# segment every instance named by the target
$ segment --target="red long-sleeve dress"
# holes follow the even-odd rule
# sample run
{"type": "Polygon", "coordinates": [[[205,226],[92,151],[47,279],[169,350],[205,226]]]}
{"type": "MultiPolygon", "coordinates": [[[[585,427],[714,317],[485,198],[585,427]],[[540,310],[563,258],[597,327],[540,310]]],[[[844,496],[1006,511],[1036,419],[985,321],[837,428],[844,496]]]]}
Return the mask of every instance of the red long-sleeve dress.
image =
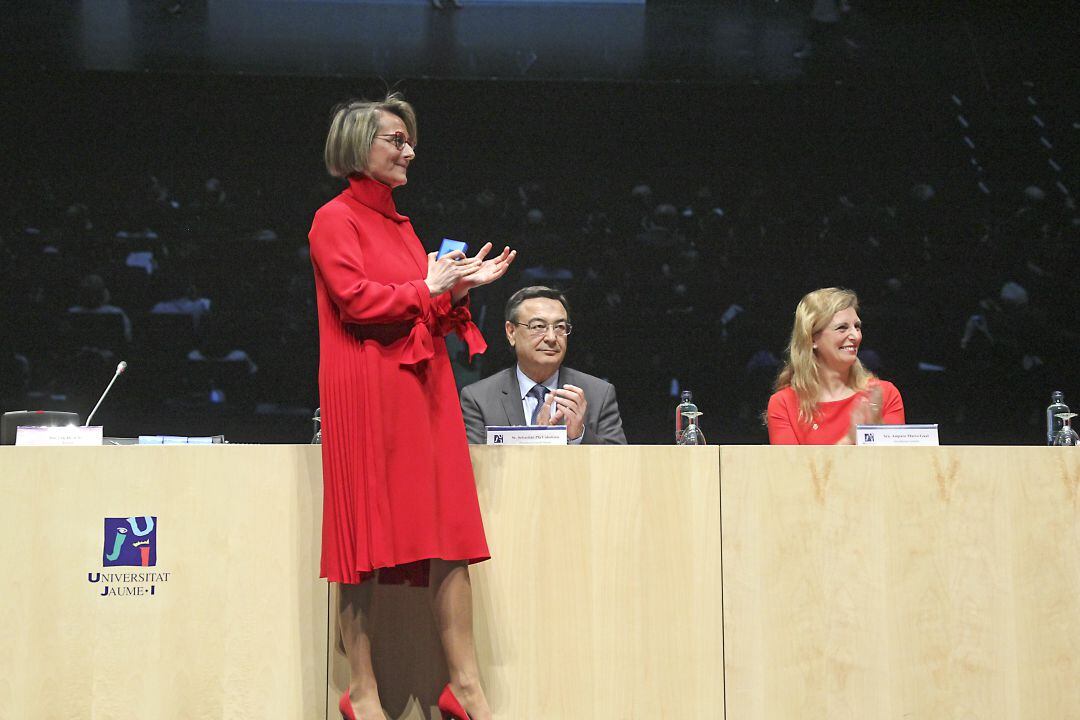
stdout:
{"type": "Polygon", "coordinates": [[[396,211],[390,188],[368,177],[350,178],[349,187],[317,211],[309,235],[316,289],[320,343],[319,389],[321,410],[324,495],[321,574],[331,582],[358,583],[374,570],[432,558],[475,562],[489,557],[459,402],[444,336],[453,329],[475,354],[487,348],[465,305],[454,307],[449,292],[432,298],[426,285],[427,257],[409,221],[396,211]]]}

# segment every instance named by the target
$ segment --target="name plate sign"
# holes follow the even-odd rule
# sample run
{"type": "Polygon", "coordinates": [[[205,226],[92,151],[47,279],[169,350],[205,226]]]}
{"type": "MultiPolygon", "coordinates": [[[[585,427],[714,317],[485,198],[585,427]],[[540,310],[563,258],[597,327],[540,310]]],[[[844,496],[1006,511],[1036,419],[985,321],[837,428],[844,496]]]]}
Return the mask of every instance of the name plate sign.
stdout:
{"type": "Polygon", "coordinates": [[[487,436],[486,444],[491,445],[567,445],[567,434],[565,425],[558,426],[486,426],[487,436]]]}
{"type": "Polygon", "coordinates": [[[59,426],[49,427],[27,426],[18,426],[16,434],[16,446],[101,446],[103,441],[103,426],[86,427],[80,426],[59,426]]]}
{"type": "Polygon", "coordinates": [[[856,445],[891,446],[939,446],[938,424],[908,424],[894,425],[857,425],[856,430],[856,445]]]}
{"type": "Polygon", "coordinates": [[[138,445],[209,445],[223,442],[223,437],[219,436],[205,436],[195,437],[179,436],[157,435],[140,435],[138,438],[138,445]]]}

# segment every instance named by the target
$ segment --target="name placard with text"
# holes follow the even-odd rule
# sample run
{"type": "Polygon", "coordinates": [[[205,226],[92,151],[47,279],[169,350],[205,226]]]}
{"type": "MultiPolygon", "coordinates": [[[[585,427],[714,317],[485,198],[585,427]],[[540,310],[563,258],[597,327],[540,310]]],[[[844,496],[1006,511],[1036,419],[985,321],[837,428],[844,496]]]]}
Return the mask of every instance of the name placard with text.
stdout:
{"type": "Polygon", "coordinates": [[[557,426],[486,426],[487,436],[486,444],[491,445],[567,445],[567,434],[565,424],[557,426]]]}
{"type": "Polygon", "coordinates": [[[856,445],[893,446],[939,446],[938,424],[894,424],[892,425],[857,425],[856,430],[856,445]]]}

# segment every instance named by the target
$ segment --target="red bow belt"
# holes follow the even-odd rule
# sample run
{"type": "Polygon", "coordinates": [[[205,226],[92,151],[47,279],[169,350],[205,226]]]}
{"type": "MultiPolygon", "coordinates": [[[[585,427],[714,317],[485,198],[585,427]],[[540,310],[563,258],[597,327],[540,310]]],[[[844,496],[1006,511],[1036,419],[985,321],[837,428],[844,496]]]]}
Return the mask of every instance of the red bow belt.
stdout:
{"type": "Polygon", "coordinates": [[[428,360],[434,356],[433,335],[445,336],[453,330],[468,348],[470,362],[476,354],[483,353],[487,348],[487,344],[477,326],[473,323],[469,309],[465,306],[453,307],[448,314],[440,316],[429,315],[415,320],[403,349],[400,362],[404,365],[415,365],[428,360]]]}

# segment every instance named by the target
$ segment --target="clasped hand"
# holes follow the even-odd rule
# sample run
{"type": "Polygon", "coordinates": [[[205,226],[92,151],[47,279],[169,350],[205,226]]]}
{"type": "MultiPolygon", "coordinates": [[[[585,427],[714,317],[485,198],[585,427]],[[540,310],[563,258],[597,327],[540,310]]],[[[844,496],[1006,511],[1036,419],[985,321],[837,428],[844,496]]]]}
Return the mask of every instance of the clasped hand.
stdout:
{"type": "Polygon", "coordinates": [[[583,435],[587,402],[583,389],[572,385],[568,384],[548,394],[542,407],[537,416],[537,425],[566,425],[568,440],[576,440],[583,435]],[[553,416],[551,410],[554,401],[556,405],[556,410],[553,416]]]}

